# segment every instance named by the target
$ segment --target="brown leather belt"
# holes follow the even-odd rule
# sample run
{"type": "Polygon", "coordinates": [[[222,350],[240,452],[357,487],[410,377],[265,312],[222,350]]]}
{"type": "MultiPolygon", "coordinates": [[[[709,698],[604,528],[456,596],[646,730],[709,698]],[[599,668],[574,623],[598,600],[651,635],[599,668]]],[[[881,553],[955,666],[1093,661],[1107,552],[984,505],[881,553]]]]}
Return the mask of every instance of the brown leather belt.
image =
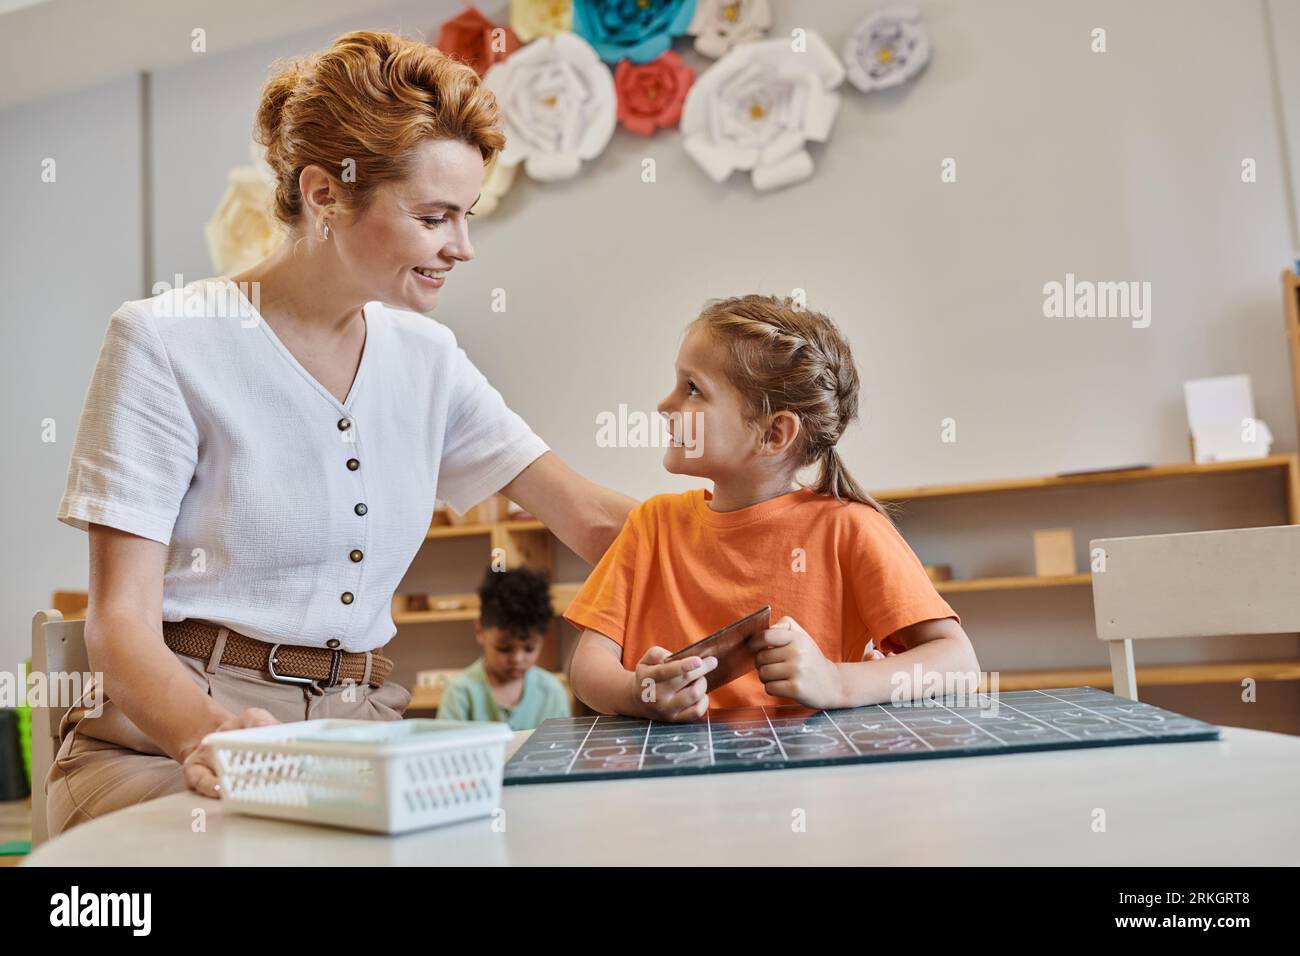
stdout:
{"type": "Polygon", "coordinates": [[[177,622],[163,622],[164,641],[177,654],[209,661],[224,630],[224,645],[219,659],[222,664],[265,671],[277,682],[295,684],[317,683],[324,688],[347,683],[367,683],[374,688],[382,686],[393,669],[393,662],[378,652],[347,652],[335,649],[268,643],[206,621],[188,619],[177,622]]]}

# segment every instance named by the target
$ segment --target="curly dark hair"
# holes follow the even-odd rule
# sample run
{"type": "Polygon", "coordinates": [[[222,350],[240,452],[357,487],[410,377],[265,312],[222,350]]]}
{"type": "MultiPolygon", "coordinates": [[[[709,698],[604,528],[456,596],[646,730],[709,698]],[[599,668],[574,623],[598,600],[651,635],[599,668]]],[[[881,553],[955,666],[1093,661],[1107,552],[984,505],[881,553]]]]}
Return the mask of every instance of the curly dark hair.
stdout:
{"type": "Polygon", "coordinates": [[[547,629],[553,615],[548,579],[539,572],[524,567],[501,572],[488,570],[478,590],[480,601],[480,622],[483,627],[495,627],[511,635],[522,636],[547,629]]]}

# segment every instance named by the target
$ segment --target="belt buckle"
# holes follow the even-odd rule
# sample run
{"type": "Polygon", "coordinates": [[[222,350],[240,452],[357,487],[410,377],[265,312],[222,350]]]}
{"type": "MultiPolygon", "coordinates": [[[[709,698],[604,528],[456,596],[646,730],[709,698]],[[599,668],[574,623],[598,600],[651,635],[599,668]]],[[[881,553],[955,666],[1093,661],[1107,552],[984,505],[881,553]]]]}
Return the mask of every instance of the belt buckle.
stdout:
{"type": "Polygon", "coordinates": [[[274,681],[282,683],[303,685],[315,683],[313,678],[279,674],[275,671],[276,653],[281,644],[277,643],[272,646],[268,655],[267,668],[270,675],[274,681]]]}

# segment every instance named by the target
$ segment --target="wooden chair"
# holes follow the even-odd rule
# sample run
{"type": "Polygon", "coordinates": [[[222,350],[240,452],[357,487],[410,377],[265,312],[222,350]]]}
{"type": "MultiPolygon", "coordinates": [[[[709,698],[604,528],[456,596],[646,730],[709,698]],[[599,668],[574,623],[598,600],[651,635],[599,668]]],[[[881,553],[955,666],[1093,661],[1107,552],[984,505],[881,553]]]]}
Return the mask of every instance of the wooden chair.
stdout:
{"type": "Polygon", "coordinates": [[[1115,694],[1138,700],[1132,644],[1137,639],[1268,635],[1300,632],[1300,525],[1279,526],[1091,540],[1090,545],[1094,568],[1101,558],[1104,569],[1092,571],[1095,620],[1098,639],[1108,642],[1115,694]]]}
{"type": "MultiPolygon", "coordinates": [[[[65,620],[60,610],[46,609],[37,612],[33,617],[32,632],[32,672],[48,675],[71,673],[86,674],[90,672],[84,638],[85,620],[65,620]]],[[[48,838],[44,783],[59,747],[59,724],[67,707],[63,706],[32,706],[32,846],[37,846],[48,838]]]]}

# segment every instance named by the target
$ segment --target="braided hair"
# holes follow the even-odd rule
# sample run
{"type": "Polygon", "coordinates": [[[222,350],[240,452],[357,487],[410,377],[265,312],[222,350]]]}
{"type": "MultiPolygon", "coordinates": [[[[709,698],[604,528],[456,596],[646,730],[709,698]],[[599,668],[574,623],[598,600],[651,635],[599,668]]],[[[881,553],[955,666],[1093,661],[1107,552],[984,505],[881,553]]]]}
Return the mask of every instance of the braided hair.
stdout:
{"type": "Polygon", "coordinates": [[[751,425],[757,426],[778,411],[790,411],[800,419],[800,435],[796,449],[796,470],[819,463],[820,471],[812,490],[845,501],[853,501],[868,505],[892,521],[891,511],[864,491],[849,474],[836,447],[847,426],[858,417],[860,382],[848,343],[832,320],[824,314],[799,308],[790,297],[748,295],[709,301],[693,324],[701,324],[728,355],[727,376],[749,408],[751,425]]]}

